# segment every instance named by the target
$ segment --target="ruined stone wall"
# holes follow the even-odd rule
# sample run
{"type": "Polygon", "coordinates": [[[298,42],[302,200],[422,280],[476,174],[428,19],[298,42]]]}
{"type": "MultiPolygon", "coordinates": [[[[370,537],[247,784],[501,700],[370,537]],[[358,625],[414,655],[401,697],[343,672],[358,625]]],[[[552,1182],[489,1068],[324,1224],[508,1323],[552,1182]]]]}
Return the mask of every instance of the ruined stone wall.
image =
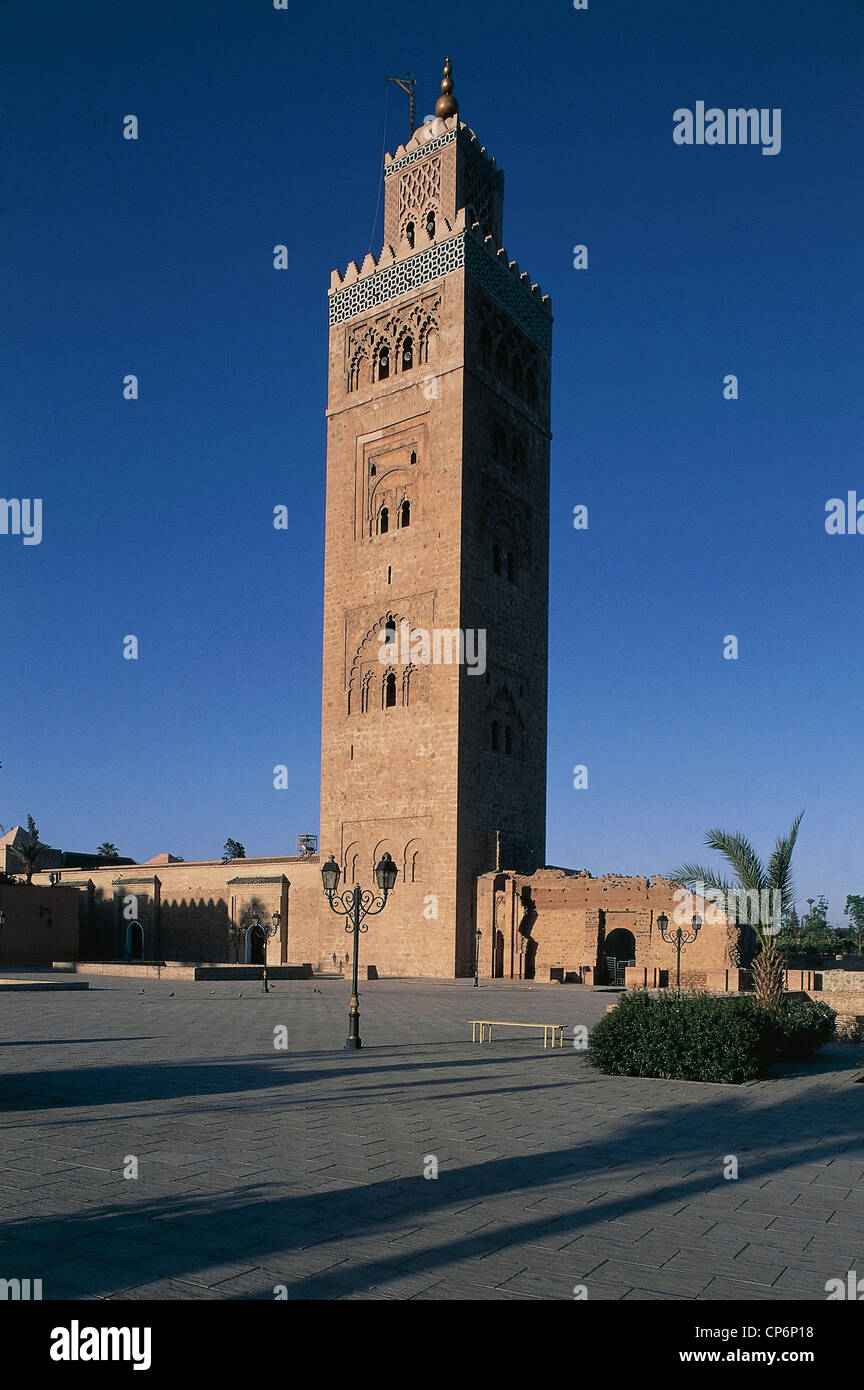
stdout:
{"type": "MultiPolygon", "coordinates": [[[[481,956],[484,974],[518,979],[520,958],[523,977],[549,980],[555,972],[578,977],[585,983],[605,983],[605,956],[634,960],[640,966],[668,971],[670,983],[675,980],[676,954],[674,946],[662,940],[656,919],[664,913],[673,932],[683,908],[675,886],[666,880],[611,875],[595,878],[585,871],[545,868],[527,877],[509,872],[483,875],[478,881],[478,921],[485,938],[481,956]]],[[[737,963],[738,930],[708,904],[693,904],[704,920],[696,941],[683,947],[681,961],[681,983],[689,987],[705,986],[708,971],[726,968],[737,963]]]]}

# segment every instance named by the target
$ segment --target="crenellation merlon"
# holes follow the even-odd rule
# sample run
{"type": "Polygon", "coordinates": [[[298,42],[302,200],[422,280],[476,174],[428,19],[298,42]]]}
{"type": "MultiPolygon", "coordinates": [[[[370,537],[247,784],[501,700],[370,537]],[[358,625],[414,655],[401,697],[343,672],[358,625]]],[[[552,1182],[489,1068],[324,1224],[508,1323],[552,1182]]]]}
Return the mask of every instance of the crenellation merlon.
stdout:
{"type": "Polygon", "coordinates": [[[541,307],[551,316],[551,298],[542,292],[538,283],[532,282],[528,273],[521,270],[517,261],[511,260],[505,248],[497,247],[491,235],[484,235],[478,224],[473,224],[469,229],[475,238],[502,269],[506,270],[521,287],[534,298],[541,307]]]}
{"type": "MultiPolygon", "coordinates": [[[[505,248],[496,246],[494,238],[484,232],[478,223],[467,224],[466,210],[461,208],[452,222],[444,217],[427,245],[413,253],[417,257],[430,247],[447,242],[457,236],[469,234],[487,253],[551,317],[551,300],[520,266],[516,260],[511,260],[505,248]]],[[[398,257],[397,248],[385,243],[377,260],[371,253],[367,254],[359,268],[355,260],[348,264],[344,276],[336,269],[332,270],[328,294],[333,294],[394,264],[398,257]]],[[[402,257],[408,260],[414,257],[402,257]]]]}
{"type": "Polygon", "coordinates": [[[486,146],[481,146],[475,132],[455,115],[441,119],[437,117],[418,128],[407,143],[398,145],[394,153],[386,152],[384,159],[385,178],[390,171],[388,167],[404,159],[427,152],[428,148],[432,141],[448,136],[461,139],[477,157],[481,158],[490,166],[490,170],[500,177],[503,173],[498,167],[495,157],[489,154],[486,146]]]}
{"type": "MultiPolygon", "coordinates": [[[[409,260],[413,257],[404,254],[406,248],[396,248],[391,244],[385,243],[377,259],[371,253],[367,254],[359,268],[355,260],[349,263],[343,277],[337,269],[331,270],[330,293],[340,290],[393,264],[400,258],[399,253],[402,249],[401,259],[409,260]]],[[[465,231],[465,212],[463,208],[452,221],[442,217],[433,237],[429,238],[424,246],[414,251],[414,255],[419,255],[429,247],[449,241],[453,236],[465,231]]]]}

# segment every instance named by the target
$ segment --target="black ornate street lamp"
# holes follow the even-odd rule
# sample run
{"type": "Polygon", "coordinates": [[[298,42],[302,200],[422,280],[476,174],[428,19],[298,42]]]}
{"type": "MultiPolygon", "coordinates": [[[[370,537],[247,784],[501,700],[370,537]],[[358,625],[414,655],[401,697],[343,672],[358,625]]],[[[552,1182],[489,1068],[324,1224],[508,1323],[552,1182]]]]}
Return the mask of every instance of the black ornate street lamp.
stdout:
{"type": "Polygon", "coordinates": [[[369,889],[364,889],[358,884],[335,898],[340,876],[340,869],[332,854],[321,870],[323,885],[331,909],[338,914],[351,917],[345,926],[346,932],[353,933],[352,991],[349,1012],[349,1035],[345,1042],[345,1049],[360,1050],[358,975],[359,935],[368,929],[363,920],[366,916],[379,914],[386,904],[388,896],[395,886],[397,875],[397,867],[390,854],[385,852],[375,869],[375,879],[382,896],[377,896],[369,889]]]}
{"type": "Polygon", "coordinates": [[[265,932],[264,951],[263,982],[263,992],[269,993],[268,976],[267,951],[267,941],[278,933],[281,923],[281,912],[277,910],[272,913],[271,920],[271,924],[269,928],[261,928],[265,932]]]}
{"type": "Polygon", "coordinates": [[[702,918],[695,912],[691,919],[692,936],[687,930],[679,925],[673,934],[668,932],[669,920],[665,913],[661,913],[656,921],[663,941],[676,946],[676,989],[680,995],[680,982],[681,954],[683,946],[694,943],[702,926],[702,918]]]}
{"type": "Polygon", "coordinates": [[[239,925],[229,924],[229,934],[236,961],[239,965],[240,944],[249,932],[258,929],[263,937],[263,992],[269,993],[267,957],[267,943],[278,932],[281,921],[281,913],[277,910],[272,914],[271,923],[264,925],[259,917],[256,909],[249,914],[242,915],[239,925]]]}
{"type": "Polygon", "coordinates": [[[474,963],[474,988],[479,987],[479,966],[480,944],[482,932],[479,928],[474,931],[475,940],[474,963]]]}

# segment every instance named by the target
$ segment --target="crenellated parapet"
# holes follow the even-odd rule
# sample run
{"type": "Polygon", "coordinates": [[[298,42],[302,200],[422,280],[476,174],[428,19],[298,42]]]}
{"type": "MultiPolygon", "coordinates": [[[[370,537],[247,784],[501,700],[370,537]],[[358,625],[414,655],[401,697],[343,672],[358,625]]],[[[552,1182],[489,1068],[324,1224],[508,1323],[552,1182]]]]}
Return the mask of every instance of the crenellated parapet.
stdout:
{"type": "Polygon", "coordinates": [[[329,292],[330,326],[368,312],[409,291],[417,289],[442,276],[463,268],[489,293],[514,315],[539,345],[549,352],[551,345],[552,301],[520,266],[477,224],[466,226],[465,210],[461,209],[452,223],[443,218],[428,246],[410,255],[401,257],[392,245],[385,246],[377,259],[369,253],[359,267],[351,261],[343,277],[337,270],[332,272],[329,292]]]}
{"type": "Polygon", "coordinates": [[[441,218],[432,236],[426,239],[426,244],[422,250],[414,250],[405,240],[395,245],[385,244],[377,259],[369,252],[359,267],[355,261],[349,263],[343,276],[335,269],[331,272],[330,293],[343,289],[370,275],[374,275],[399,261],[418,257],[431,247],[448,241],[466,230],[465,210],[461,209],[453,219],[441,218]]]}
{"type": "Polygon", "coordinates": [[[444,119],[436,118],[417,129],[409,141],[398,146],[393,154],[387,153],[384,159],[384,173],[386,179],[458,141],[461,150],[471,158],[482,164],[488,177],[503,185],[503,171],[498,168],[495,159],[479,141],[474,131],[455,116],[444,119]]]}

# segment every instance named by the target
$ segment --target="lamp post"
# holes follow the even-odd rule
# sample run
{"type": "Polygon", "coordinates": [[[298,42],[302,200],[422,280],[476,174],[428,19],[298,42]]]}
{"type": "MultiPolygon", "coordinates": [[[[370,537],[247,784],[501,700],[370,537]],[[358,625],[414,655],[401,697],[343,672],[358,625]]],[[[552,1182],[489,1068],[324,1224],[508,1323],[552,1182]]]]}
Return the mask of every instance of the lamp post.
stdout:
{"type": "Polygon", "coordinates": [[[263,934],[263,992],[270,993],[269,989],[267,969],[267,943],[278,931],[281,921],[281,914],[277,911],[273,913],[270,924],[266,925],[261,922],[256,909],[249,913],[242,916],[238,927],[232,925],[229,929],[235,948],[235,953],[239,964],[240,943],[250,930],[258,929],[263,934]]]}
{"type": "Polygon", "coordinates": [[[278,933],[281,923],[281,913],[278,909],[271,914],[271,927],[261,929],[265,931],[263,977],[263,992],[268,993],[269,991],[268,979],[267,950],[267,941],[278,933]]]}
{"type": "Polygon", "coordinates": [[[694,913],[691,919],[692,935],[688,934],[687,929],[679,925],[673,933],[668,932],[669,920],[665,913],[661,913],[656,921],[663,941],[676,946],[676,989],[680,996],[680,980],[681,954],[683,946],[694,943],[702,926],[702,919],[699,915],[694,913]]]}
{"type": "Polygon", "coordinates": [[[358,884],[335,898],[341,871],[332,854],[321,870],[324,891],[328,899],[331,910],[350,919],[345,925],[346,932],[353,933],[352,991],[349,1010],[349,1032],[344,1049],[359,1050],[362,1045],[359,1029],[358,961],[359,955],[359,935],[369,930],[362,920],[367,916],[380,914],[386,904],[388,896],[396,885],[397,867],[390,854],[385,852],[375,869],[376,883],[382,895],[376,896],[370,889],[364,889],[358,884]]]}
{"type": "Polygon", "coordinates": [[[478,927],[474,933],[475,940],[474,963],[474,987],[479,988],[479,965],[480,943],[482,935],[482,931],[478,927]]]}

